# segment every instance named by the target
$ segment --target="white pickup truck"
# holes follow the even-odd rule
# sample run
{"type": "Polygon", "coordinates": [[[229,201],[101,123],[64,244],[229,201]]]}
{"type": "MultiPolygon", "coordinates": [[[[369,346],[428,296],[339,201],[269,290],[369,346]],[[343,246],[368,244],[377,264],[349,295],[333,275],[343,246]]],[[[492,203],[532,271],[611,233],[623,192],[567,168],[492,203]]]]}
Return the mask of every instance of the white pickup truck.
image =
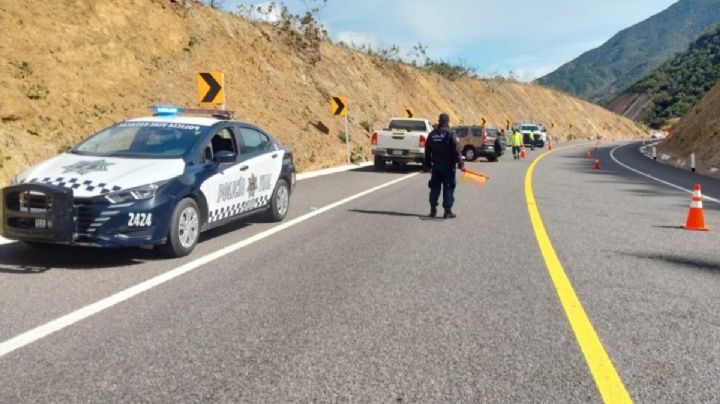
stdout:
{"type": "Polygon", "coordinates": [[[433,130],[434,126],[432,122],[426,119],[393,118],[389,122],[386,129],[373,133],[371,141],[375,169],[379,171],[384,170],[386,162],[391,162],[396,165],[404,164],[413,162],[422,164],[424,160],[424,153],[425,143],[430,132],[433,130]]]}

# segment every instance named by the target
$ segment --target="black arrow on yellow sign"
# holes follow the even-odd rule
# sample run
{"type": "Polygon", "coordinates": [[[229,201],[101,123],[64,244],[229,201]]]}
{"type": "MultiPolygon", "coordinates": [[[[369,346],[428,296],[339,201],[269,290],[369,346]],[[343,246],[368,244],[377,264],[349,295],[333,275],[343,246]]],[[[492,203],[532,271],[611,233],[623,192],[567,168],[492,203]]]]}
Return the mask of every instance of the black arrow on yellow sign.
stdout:
{"type": "Polygon", "coordinates": [[[344,116],[347,114],[345,101],[345,97],[332,97],[331,100],[331,104],[333,115],[338,116],[344,116]]]}
{"type": "Polygon", "coordinates": [[[222,89],[221,84],[217,82],[211,73],[205,72],[198,73],[202,79],[206,82],[209,87],[208,91],[206,93],[203,97],[201,101],[203,103],[213,103],[218,95],[222,89]]]}
{"type": "Polygon", "coordinates": [[[408,108],[406,108],[405,113],[407,118],[412,118],[414,117],[414,113],[412,109],[408,108]]]}

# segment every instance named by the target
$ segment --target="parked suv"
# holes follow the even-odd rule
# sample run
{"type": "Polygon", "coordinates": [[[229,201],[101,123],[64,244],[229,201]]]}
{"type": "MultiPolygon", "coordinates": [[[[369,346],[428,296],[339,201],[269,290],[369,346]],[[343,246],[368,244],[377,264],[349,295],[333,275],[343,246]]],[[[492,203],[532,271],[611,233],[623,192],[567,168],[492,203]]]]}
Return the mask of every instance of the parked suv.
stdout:
{"type": "Polygon", "coordinates": [[[506,147],[506,140],[497,128],[484,127],[480,126],[460,126],[453,128],[458,139],[461,152],[467,161],[473,161],[479,157],[485,157],[489,161],[493,162],[498,160],[498,158],[504,154],[506,147]],[[501,146],[499,154],[495,152],[495,140],[499,137],[501,146]]]}

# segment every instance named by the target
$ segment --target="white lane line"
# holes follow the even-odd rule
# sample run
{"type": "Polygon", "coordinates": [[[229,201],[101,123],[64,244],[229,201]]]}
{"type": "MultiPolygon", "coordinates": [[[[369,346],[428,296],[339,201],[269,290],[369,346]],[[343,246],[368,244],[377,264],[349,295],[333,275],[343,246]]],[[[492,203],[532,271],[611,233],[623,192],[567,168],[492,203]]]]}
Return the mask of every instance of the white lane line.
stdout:
{"type": "MultiPolygon", "coordinates": [[[[296,179],[298,181],[300,181],[312,178],[333,174],[349,171],[351,170],[369,166],[374,163],[368,162],[355,165],[345,165],[314,171],[297,174],[296,179]]],[[[0,237],[0,245],[9,244],[17,241],[15,240],[10,240],[0,237]]]]}
{"type": "Polygon", "coordinates": [[[326,175],[338,173],[369,166],[374,163],[362,163],[357,165],[346,165],[335,167],[314,171],[302,173],[296,175],[296,179],[299,181],[307,179],[314,178],[326,175]]]}
{"type": "MultiPolygon", "coordinates": [[[[692,194],[694,190],[684,188],[680,186],[658,178],[631,167],[621,162],[615,157],[614,152],[624,145],[621,145],[616,147],[610,151],[610,156],[614,162],[625,168],[638,174],[668,186],[676,189],[682,191],[692,194]]],[[[714,202],[720,204],[720,200],[703,194],[703,199],[714,202]]]]}
{"type": "Polygon", "coordinates": [[[199,258],[128,288],[106,298],[81,308],[68,314],[0,343],[0,357],[34,342],[122,302],[211,262],[236,251],[310,219],[337,207],[343,205],[377,191],[386,188],[419,174],[413,173],[356,194],[286,222],[253,236],[199,258]]]}

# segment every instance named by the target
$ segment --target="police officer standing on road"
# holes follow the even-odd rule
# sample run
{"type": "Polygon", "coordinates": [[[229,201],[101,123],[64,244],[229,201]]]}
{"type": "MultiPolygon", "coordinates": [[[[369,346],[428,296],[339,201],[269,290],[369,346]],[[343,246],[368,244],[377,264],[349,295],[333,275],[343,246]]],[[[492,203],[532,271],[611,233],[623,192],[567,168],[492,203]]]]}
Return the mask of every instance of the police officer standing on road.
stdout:
{"type": "Polygon", "coordinates": [[[430,202],[431,210],[429,216],[436,217],[439,196],[442,188],[443,197],[444,219],[457,217],[451,210],[454,203],[454,191],[456,184],[456,166],[462,170],[464,166],[455,134],[449,127],[449,115],[443,112],[439,117],[437,128],[430,133],[426,142],[424,168],[431,171],[431,178],[429,182],[430,192],[430,202]]]}

